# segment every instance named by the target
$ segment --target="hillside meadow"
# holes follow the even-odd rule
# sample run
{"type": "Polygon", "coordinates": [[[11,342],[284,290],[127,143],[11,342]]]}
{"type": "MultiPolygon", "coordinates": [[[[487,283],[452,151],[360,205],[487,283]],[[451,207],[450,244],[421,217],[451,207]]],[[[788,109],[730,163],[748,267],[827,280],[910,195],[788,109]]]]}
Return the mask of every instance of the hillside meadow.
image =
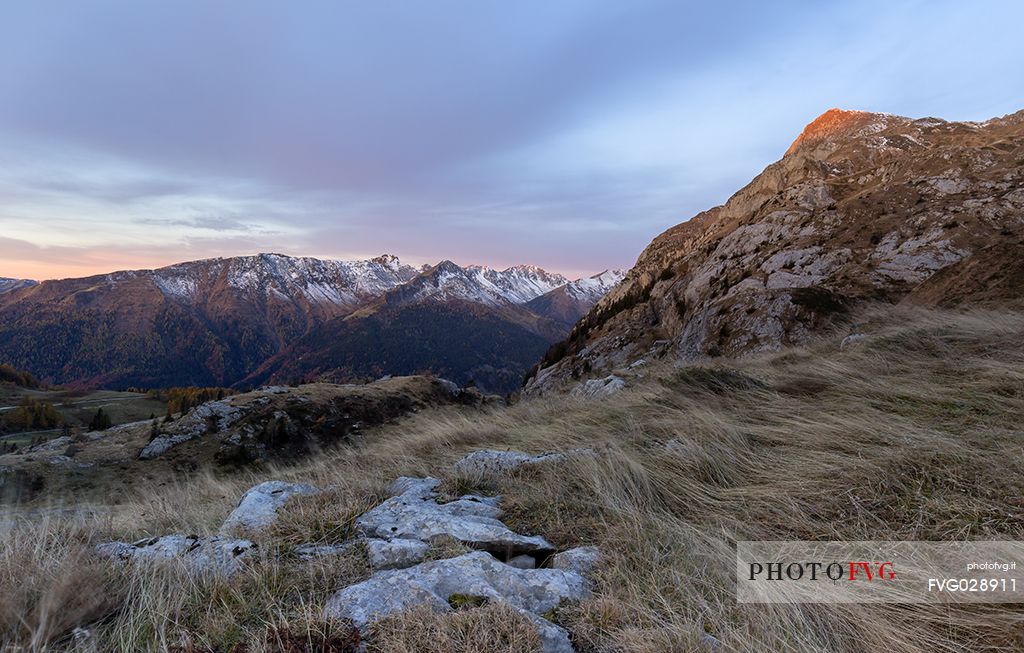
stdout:
{"type": "MultiPolygon", "coordinates": [[[[1024,539],[1024,314],[1010,311],[945,311],[871,306],[856,314],[848,326],[801,347],[740,359],[711,359],[700,365],[678,365],[662,359],[632,370],[626,391],[589,403],[558,393],[505,407],[435,407],[368,432],[353,442],[291,466],[230,473],[208,468],[171,486],[142,488],[116,505],[102,505],[102,497],[62,497],[56,488],[42,503],[10,509],[0,536],[0,640],[20,651],[81,651],[280,652],[353,650],[349,629],[321,618],[324,603],[334,590],[369,576],[369,563],[360,552],[312,562],[297,559],[291,548],[300,542],[339,542],[351,536],[354,518],[383,499],[385,486],[398,475],[437,475],[447,493],[501,494],[505,520],[517,532],[542,535],[558,547],[597,544],[603,555],[591,599],[565,606],[550,617],[569,630],[578,651],[647,653],[697,650],[715,640],[720,650],[920,653],[1024,649],[1024,612],[1016,605],[933,607],[906,605],[739,605],[733,597],[734,543],[739,540],[937,540],[1024,539]],[[320,495],[293,499],[244,572],[230,579],[196,576],[175,565],[116,567],[92,554],[95,543],[170,533],[212,534],[248,486],[273,477],[327,487],[320,495]],[[453,474],[451,465],[468,452],[486,448],[539,452],[585,448],[594,454],[506,475],[476,477],[453,474]],[[867,337],[841,345],[853,330],[867,337]]],[[[529,624],[500,605],[468,605],[446,615],[414,611],[376,624],[367,649],[382,652],[536,651],[539,643],[529,624]]],[[[429,555],[446,558],[466,550],[456,542],[438,541],[429,555]]]]}

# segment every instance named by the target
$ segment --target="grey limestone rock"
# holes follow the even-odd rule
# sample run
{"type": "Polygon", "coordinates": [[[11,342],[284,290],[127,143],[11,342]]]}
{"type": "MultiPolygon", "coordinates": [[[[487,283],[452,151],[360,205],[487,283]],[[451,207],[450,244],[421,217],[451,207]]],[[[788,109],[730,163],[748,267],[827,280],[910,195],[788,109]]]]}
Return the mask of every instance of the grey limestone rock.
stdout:
{"type": "Polygon", "coordinates": [[[258,531],[266,529],[277,520],[277,512],[291,497],[299,495],[311,495],[320,492],[317,488],[311,485],[274,480],[261,483],[249,489],[243,496],[238,505],[228,517],[221,528],[221,533],[229,533],[241,530],[258,531]]]}
{"type": "Polygon", "coordinates": [[[555,554],[550,561],[550,567],[572,572],[585,577],[591,573],[600,561],[600,552],[597,547],[589,546],[583,546],[555,554]]]}
{"type": "Polygon", "coordinates": [[[539,616],[556,608],[564,601],[585,599],[589,594],[585,579],[576,573],[555,569],[518,569],[502,562],[485,552],[473,552],[454,558],[424,563],[404,570],[377,572],[368,580],[341,590],[330,598],[325,608],[325,615],[330,618],[351,620],[356,626],[362,628],[379,619],[416,606],[427,606],[438,612],[450,612],[449,598],[455,595],[481,597],[494,602],[502,602],[524,612],[538,627],[546,652],[557,653],[572,651],[567,632],[539,616]]]}
{"type": "Polygon", "coordinates": [[[193,571],[229,576],[240,570],[244,561],[256,546],[248,540],[214,536],[201,538],[176,534],[150,538],[131,543],[119,542],[109,542],[98,545],[95,550],[101,556],[124,562],[130,561],[153,563],[179,561],[193,571]]]}
{"type": "Polygon", "coordinates": [[[392,487],[399,493],[356,519],[356,527],[363,536],[388,540],[407,539],[428,542],[437,537],[447,535],[471,546],[512,556],[517,554],[553,550],[553,546],[541,537],[520,535],[512,531],[498,519],[501,513],[495,497],[479,497],[468,495],[447,503],[440,503],[435,489],[440,482],[435,479],[419,479],[401,478],[392,487]]]}

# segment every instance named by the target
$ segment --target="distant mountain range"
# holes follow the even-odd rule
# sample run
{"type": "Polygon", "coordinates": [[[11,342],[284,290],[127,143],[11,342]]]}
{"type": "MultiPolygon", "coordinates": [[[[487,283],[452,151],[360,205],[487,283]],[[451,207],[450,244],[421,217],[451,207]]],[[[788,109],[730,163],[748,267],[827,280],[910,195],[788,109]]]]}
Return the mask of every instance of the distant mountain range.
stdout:
{"type": "Polygon", "coordinates": [[[43,281],[0,279],[0,359],[52,383],[103,387],[201,385],[240,385],[320,379],[342,381],[396,374],[431,372],[461,383],[472,382],[489,391],[504,392],[517,388],[524,372],[624,275],[614,270],[575,282],[532,266],[516,266],[503,270],[474,266],[461,267],[450,261],[415,269],[390,254],[358,262],[262,254],[253,256],[199,260],[152,270],[125,271],[83,278],[43,281]]]}

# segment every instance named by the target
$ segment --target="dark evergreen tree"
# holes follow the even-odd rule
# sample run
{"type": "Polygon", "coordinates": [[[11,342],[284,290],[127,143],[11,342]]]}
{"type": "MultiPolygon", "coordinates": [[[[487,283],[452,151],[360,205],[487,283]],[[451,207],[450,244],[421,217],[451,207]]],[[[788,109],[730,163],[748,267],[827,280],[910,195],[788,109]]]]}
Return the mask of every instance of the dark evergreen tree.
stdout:
{"type": "Polygon", "coordinates": [[[102,408],[99,408],[90,422],[89,427],[90,432],[91,431],[105,430],[111,427],[111,420],[108,414],[104,412],[102,408]]]}

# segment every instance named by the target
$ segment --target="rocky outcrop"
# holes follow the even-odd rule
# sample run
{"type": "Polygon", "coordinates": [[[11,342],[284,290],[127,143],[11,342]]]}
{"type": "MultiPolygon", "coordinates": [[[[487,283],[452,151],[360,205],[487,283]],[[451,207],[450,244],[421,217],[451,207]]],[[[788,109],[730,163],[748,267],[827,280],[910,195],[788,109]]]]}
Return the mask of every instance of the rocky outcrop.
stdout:
{"type": "Polygon", "coordinates": [[[546,653],[569,653],[573,650],[566,631],[540,616],[556,609],[564,602],[586,598],[589,593],[585,579],[577,573],[556,569],[518,569],[502,562],[485,552],[474,552],[454,558],[425,563],[403,570],[379,572],[366,581],[341,590],[330,598],[325,609],[328,618],[349,620],[359,628],[400,611],[424,605],[437,612],[447,612],[453,609],[450,601],[455,597],[477,597],[489,601],[506,603],[523,612],[537,625],[546,653]]]}
{"type": "MultiPolygon", "coordinates": [[[[201,404],[173,421],[158,423],[154,434],[137,455],[140,460],[153,460],[186,443],[203,439],[214,439],[217,444],[216,458],[219,463],[237,465],[279,456],[290,457],[304,454],[360,433],[365,429],[433,405],[483,403],[483,398],[478,391],[460,389],[449,381],[423,377],[393,377],[373,383],[360,385],[311,384],[294,387],[266,386],[257,390],[201,404]]],[[[151,421],[133,426],[151,432],[151,421]]]]}
{"type": "Polygon", "coordinates": [[[274,480],[256,485],[245,493],[237,506],[228,517],[221,528],[222,534],[243,531],[256,531],[265,530],[277,520],[277,512],[291,497],[316,494],[320,491],[316,487],[306,484],[290,483],[274,480]]]}
{"type": "Polygon", "coordinates": [[[250,555],[255,545],[247,540],[215,536],[202,538],[175,534],[141,540],[130,544],[123,542],[109,542],[101,544],[95,548],[98,555],[122,562],[168,563],[176,560],[193,572],[229,576],[239,571],[246,560],[250,555]]]}
{"type": "Polygon", "coordinates": [[[257,533],[266,531],[277,519],[277,513],[291,497],[314,494],[319,491],[315,486],[277,481],[268,481],[259,484],[247,491],[222,526],[220,535],[203,537],[174,534],[140,540],[133,543],[107,542],[96,546],[96,552],[101,556],[117,560],[153,563],[177,560],[194,572],[210,572],[227,576],[238,572],[255,545],[249,540],[232,537],[233,534],[242,532],[257,533]]]}
{"type": "MultiPolygon", "coordinates": [[[[329,601],[324,613],[330,618],[351,620],[359,628],[399,611],[422,605],[439,612],[450,611],[458,596],[507,603],[527,616],[535,626],[548,653],[567,653],[573,650],[566,631],[542,616],[558,607],[563,601],[584,599],[588,593],[586,576],[598,559],[596,549],[580,548],[551,556],[555,548],[541,537],[516,534],[500,521],[499,498],[467,495],[442,503],[437,491],[439,479],[402,477],[391,484],[392,497],[355,520],[375,569],[380,569],[368,581],[339,590],[329,601]],[[426,543],[444,535],[481,550],[454,558],[411,565],[424,557],[426,543]],[[550,560],[550,567],[539,568],[550,560]]],[[[566,454],[527,455],[517,452],[480,451],[469,455],[456,465],[456,471],[479,473],[506,471],[525,465],[565,460],[566,454]]]]}
{"type": "Polygon", "coordinates": [[[396,539],[416,540],[426,542],[441,536],[448,536],[471,546],[508,557],[525,553],[540,555],[554,550],[553,546],[541,537],[520,535],[512,531],[498,519],[501,513],[497,497],[483,497],[467,495],[446,503],[439,503],[437,490],[439,479],[401,479],[395,488],[401,492],[356,519],[356,529],[365,537],[391,540],[396,539]]]}
{"type": "MultiPolygon", "coordinates": [[[[364,551],[373,573],[367,581],[337,589],[323,610],[328,619],[346,620],[368,635],[367,626],[399,611],[421,606],[437,612],[450,612],[468,601],[472,605],[499,602],[520,612],[535,626],[546,653],[572,653],[569,633],[551,619],[565,602],[586,599],[590,593],[588,577],[601,556],[595,547],[581,547],[558,553],[543,537],[518,534],[501,521],[500,497],[466,495],[445,502],[439,492],[440,479],[402,477],[390,484],[391,497],[356,519],[357,538],[341,542],[315,542],[282,549],[297,562],[364,551]],[[476,551],[443,559],[429,560],[439,538],[456,540],[476,551]]],[[[231,576],[241,570],[256,546],[252,541],[230,537],[231,533],[243,531],[274,539],[273,524],[292,497],[313,495],[320,490],[311,485],[267,480],[249,489],[223,524],[222,535],[203,537],[174,534],[133,542],[108,542],[96,546],[96,553],[119,563],[180,564],[191,572],[231,576]]],[[[566,460],[571,452],[531,456],[515,452],[484,451],[469,455],[461,462],[469,469],[493,470],[492,462],[501,469],[566,460]]]]}
{"type": "Polygon", "coordinates": [[[982,301],[990,306],[1022,302],[1024,230],[1024,112],[981,123],[956,123],[931,118],[916,120],[883,114],[830,110],[808,126],[781,160],[772,164],[722,206],[708,210],[656,237],[624,279],[576,324],[567,341],[553,347],[527,385],[526,394],[540,394],[589,376],[599,379],[640,359],[666,355],[685,361],[769,351],[801,342],[844,317],[858,302],[904,300],[944,306],[982,301]]]}
{"type": "Polygon", "coordinates": [[[225,399],[205,403],[192,410],[168,427],[170,432],[156,436],[143,448],[139,455],[140,460],[150,459],[160,456],[175,446],[212,432],[224,431],[235,424],[243,416],[243,411],[234,404],[234,399],[225,399]]]}

